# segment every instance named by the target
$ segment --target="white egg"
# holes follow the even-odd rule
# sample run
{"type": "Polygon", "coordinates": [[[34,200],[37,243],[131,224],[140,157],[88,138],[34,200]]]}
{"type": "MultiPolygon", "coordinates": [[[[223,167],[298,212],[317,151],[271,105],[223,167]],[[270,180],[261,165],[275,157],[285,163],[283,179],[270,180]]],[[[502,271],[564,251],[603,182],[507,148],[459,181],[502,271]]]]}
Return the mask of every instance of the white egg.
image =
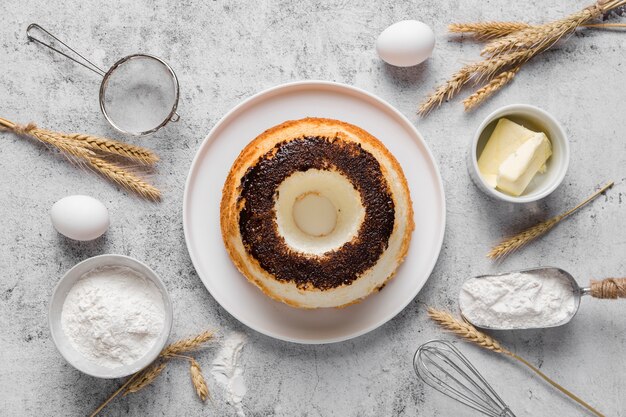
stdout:
{"type": "Polygon", "coordinates": [[[107,208],[98,200],[92,197],[81,195],[74,195],[63,198],[55,203],[52,207],[50,213],[53,226],[60,233],[68,238],[80,241],[86,241],[96,239],[106,232],[110,223],[109,214],[107,208]]]}
{"type": "Polygon", "coordinates": [[[376,47],[379,57],[389,64],[400,67],[407,67],[416,65],[421,63],[431,56],[433,50],[435,45],[435,36],[433,30],[427,25],[421,22],[414,20],[405,20],[393,24],[384,30],[379,36],[376,43],[376,47]]]}

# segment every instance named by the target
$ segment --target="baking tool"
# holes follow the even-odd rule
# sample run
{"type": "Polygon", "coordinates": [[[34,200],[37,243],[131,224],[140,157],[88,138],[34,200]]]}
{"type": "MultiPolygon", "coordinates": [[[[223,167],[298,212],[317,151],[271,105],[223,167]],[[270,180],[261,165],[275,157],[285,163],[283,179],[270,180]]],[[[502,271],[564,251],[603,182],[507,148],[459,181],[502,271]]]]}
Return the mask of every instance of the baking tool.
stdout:
{"type": "Polygon", "coordinates": [[[145,54],[132,54],[117,61],[109,69],[105,71],[42,27],[34,23],[29,25],[26,32],[28,39],[47,47],[102,77],[99,94],[99,102],[100,108],[107,121],[116,129],[123,133],[134,135],[144,135],[153,133],[171,121],[175,122],[179,120],[179,116],[176,112],[179,96],[179,87],[178,80],[172,68],[164,61],[156,56],[145,54]],[[35,29],[42,32],[65,47],[76,56],[71,56],[52,45],[43,41],[32,34],[35,29]]]}
{"type": "MultiPolygon", "coordinates": [[[[557,274],[563,277],[571,284],[574,299],[575,307],[571,314],[562,321],[553,325],[548,326],[521,328],[515,328],[515,330],[538,328],[558,327],[567,323],[575,316],[579,309],[581,297],[587,295],[600,299],[611,299],[626,298],[626,278],[608,278],[598,281],[592,280],[589,287],[580,287],[573,276],[568,272],[556,267],[541,267],[509,272],[505,274],[515,273],[552,274],[557,274]]],[[[497,327],[477,326],[485,329],[496,330],[512,330],[512,328],[502,327],[497,327]]],[[[494,275],[484,275],[476,277],[478,279],[494,275]]]]}
{"type": "Polygon", "coordinates": [[[293,342],[310,344],[338,342],[356,337],[377,328],[394,317],[412,301],[429,277],[440,251],[445,227],[445,205],[444,192],[436,161],[432,156],[424,139],[409,120],[385,101],[363,90],[347,85],[323,81],[304,81],[278,86],[257,94],[234,108],[217,123],[198,149],[187,179],[183,203],[183,223],[187,247],[198,275],[216,301],[238,320],[257,331],[272,337],[293,342]],[[271,300],[248,282],[233,265],[226,251],[214,251],[223,246],[220,228],[219,204],[222,194],[222,187],[232,163],[243,147],[267,128],[287,120],[295,120],[308,116],[335,118],[357,125],[383,141],[385,145],[395,156],[404,170],[412,196],[421,202],[414,205],[416,231],[411,242],[405,262],[398,270],[397,275],[380,293],[358,304],[341,309],[298,310],[271,300]]]}
{"type": "Polygon", "coordinates": [[[513,413],[469,360],[452,344],[443,340],[432,340],[421,345],[417,350],[413,359],[413,366],[417,375],[428,385],[447,396],[485,415],[493,417],[516,417],[513,413]]]}
{"type": "Polygon", "coordinates": [[[468,170],[473,181],[482,192],[496,200],[514,203],[530,203],[541,199],[552,193],[562,182],[568,169],[570,157],[569,144],[565,131],[557,120],[547,112],[535,106],[524,104],[512,104],[498,109],[487,116],[477,129],[471,142],[467,160],[468,170]],[[545,133],[552,144],[552,154],[547,163],[547,172],[535,176],[522,195],[516,197],[505,193],[491,187],[481,175],[478,165],[478,160],[498,120],[505,117],[532,130],[545,133]]]}
{"type": "Polygon", "coordinates": [[[154,361],[159,355],[166,343],[171,330],[173,315],[172,303],[166,288],[161,280],[151,268],[136,259],[121,255],[107,254],[89,258],[79,263],[72,268],[60,279],[53,292],[49,307],[49,322],[52,338],[61,355],[73,366],[80,371],[92,376],[102,378],[119,378],[133,374],[141,370],[154,361]],[[157,340],[150,350],[141,358],[134,363],[114,368],[110,368],[96,364],[85,357],[73,348],[69,339],[64,332],[61,323],[61,316],[64,302],[68,293],[75,283],[86,273],[96,268],[106,266],[125,266],[133,269],[152,281],[162,293],[165,310],[165,321],[161,332],[157,340]]]}

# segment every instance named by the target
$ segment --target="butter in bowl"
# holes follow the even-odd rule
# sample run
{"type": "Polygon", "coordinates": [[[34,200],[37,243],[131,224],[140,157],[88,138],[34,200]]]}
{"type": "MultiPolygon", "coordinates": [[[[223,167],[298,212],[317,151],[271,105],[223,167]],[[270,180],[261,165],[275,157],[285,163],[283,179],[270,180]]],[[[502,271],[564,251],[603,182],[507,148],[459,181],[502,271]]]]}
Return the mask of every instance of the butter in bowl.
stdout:
{"type": "Polygon", "coordinates": [[[546,112],[536,107],[528,105],[511,105],[498,110],[485,119],[477,131],[471,145],[468,164],[472,179],[483,192],[499,200],[517,203],[526,203],[538,200],[547,196],[558,187],[564,178],[569,162],[569,148],[566,136],[560,124],[546,112]]]}

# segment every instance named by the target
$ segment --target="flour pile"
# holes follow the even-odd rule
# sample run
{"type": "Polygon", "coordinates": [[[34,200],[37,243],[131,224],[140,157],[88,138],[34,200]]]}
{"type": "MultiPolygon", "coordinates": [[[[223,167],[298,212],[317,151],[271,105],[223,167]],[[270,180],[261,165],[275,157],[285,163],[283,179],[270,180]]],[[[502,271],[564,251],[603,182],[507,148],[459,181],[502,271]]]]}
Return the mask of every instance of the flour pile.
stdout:
{"type": "Polygon", "coordinates": [[[61,320],[63,331],[68,337],[72,346],[85,357],[96,364],[111,368],[133,363],[142,357],[152,348],[163,328],[165,319],[165,309],[162,295],[154,283],[131,268],[118,266],[95,268],[80,278],[70,290],[63,305],[61,320]]]}
{"type": "Polygon", "coordinates": [[[238,333],[234,333],[225,338],[223,345],[213,362],[212,367],[212,373],[215,379],[226,391],[227,402],[235,409],[238,417],[245,417],[242,401],[246,393],[245,381],[243,377],[243,368],[240,363],[240,358],[242,350],[245,344],[245,335],[238,333]]]}

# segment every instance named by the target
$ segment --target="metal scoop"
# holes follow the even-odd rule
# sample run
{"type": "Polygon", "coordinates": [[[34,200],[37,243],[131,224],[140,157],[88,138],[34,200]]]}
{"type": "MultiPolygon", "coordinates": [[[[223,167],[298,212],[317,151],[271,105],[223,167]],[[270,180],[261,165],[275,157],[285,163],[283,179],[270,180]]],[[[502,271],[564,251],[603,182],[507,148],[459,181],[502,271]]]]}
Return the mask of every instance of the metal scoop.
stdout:
{"type": "Polygon", "coordinates": [[[574,307],[564,319],[557,322],[544,325],[530,326],[518,326],[503,324],[498,326],[475,322],[477,320],[472,320],[471,314],[465,314],[464,309],[463,294],[463,288],[459,297],[459,304],[462,316],[469,322],[478,327],[486,329],[502,330],[544,328],[555,327],[563,325],[567,323],[575,316],[579,309],[581,297],[586,295],[590,295],[595,298],[604,299],[609,299],[626,298],[626,278],[608,278],[598,281],[592,280],[589,287],[580,287],[572,275],[562,269],[554,267],[541,267],[509,272],[495,275],[486,275],[478,276],[472,279],[481,279],[516,274],[516,273],[538,275],[546,279],[561,279],[571,285],[574,307]]]}

